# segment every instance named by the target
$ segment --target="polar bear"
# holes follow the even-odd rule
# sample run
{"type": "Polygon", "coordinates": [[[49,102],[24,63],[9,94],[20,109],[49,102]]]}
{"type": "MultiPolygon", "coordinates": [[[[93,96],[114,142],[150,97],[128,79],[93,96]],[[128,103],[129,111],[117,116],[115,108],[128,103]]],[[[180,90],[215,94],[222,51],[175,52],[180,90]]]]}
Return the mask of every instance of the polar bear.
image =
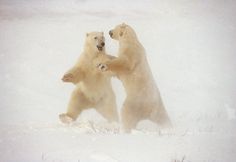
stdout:
{"type": "Polygon", "coordinates": [[[144,48],[139,41],[134,30],[130,26],[123,23],[124,24],[118,25],[113,29],[108,32],[111,38],[119,42],[119,46],[118,57],[112,60],[106,61],[100,64],[98,68],[102,71],[111,71],[115,73],[117,77],[121,80],[125,89],[127,95],[122,107],[121,112],[121,119],[123,128],[125,132],[129,132],[136,127],[137,123],[141,120],[148,119],[158,124],[162,127],[167,127],[171,126],[171,123],[162,101],[160,94],[155,82],[147,61],[144,48]]]}
{"type": "Polygon", "coordinates": [[[80,57],[76,64],[63,76],[62,80],[65,82],[71,82],[75,84],[75,88],[72,93],[70,99],[67,109],[67,112],[59,115],[60,120],[64,123],[69,123],[77,119],[81,112],[86,109],[93,108],[99,113],[106,119],[110,122],[114,121],[118,121],[118,114],[116,104],[116,100],[115,95],[112,88],[111,81],[111,74],[107,73],[103,73],[97,69],[96,65],[102,61],[110,60],[114,57],[106,54],[105,49],[105,39],[102,32],[90,32],[92,33],[87,33],[84,48],[84,50],[80,56],[80,57]]]}

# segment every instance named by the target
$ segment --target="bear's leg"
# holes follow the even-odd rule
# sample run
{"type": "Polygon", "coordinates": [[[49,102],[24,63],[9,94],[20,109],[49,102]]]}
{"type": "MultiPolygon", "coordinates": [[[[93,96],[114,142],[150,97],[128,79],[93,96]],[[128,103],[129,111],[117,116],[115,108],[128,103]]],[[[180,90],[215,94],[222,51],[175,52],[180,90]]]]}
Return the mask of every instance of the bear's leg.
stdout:
{"type": "Polygon", "coordinates": [[[97,104],[95,108],[97,111],[99,113],[105,118],[109,121],[107,122],[118,122],[119,118],[118,120],[118,115],[116,103],[115,96],[111,96],[107,98],[103,98],[101,102],[97,104]]]}
{"type": "Polygon", "coordinates": [[[126,100],[122,108],[121,112],[122,128],[124,132],[129,133],[130,133],[132,129],[136,127],[137,123],[141,120],[141,118],[139,114],[140,112],[136,111],[138,110],[137,104],[133,104],[127,100],[126,100]]]}
{"type": "Polygon", "coordinates": [[[162,128],[171,128],[172,126],[171,122],[167,113],[163,105],[161,104],[160,106],[156,106],[152,108],[152,111],[150,115],[149,119],[160,126],[162,128]]]}
{"type": "Polygon", "coordinates": [[[79,89],[77,89],[72,92],[69,103],[67,108],[67,112],[59,115],[60,120],[64,123],[69,123],[76,120],[79,115],[84,109],[89,108],[89,106],[91,106],[90,102],[88,100],[84,95],[79,89]]]}

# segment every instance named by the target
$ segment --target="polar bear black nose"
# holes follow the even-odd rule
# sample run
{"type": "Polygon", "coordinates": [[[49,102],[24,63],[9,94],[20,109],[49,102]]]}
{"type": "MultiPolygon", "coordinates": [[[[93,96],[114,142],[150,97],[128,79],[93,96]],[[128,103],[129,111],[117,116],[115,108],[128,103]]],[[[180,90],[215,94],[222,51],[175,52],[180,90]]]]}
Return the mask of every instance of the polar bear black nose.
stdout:
{"type": "Polygon", "coordinates": [[[110,29],[109,34],[112,38],[113,33],[110,29]]]}
{"type": "Polygon", "coordinates": [[[105,46],[105,43],[103,42],[100,44],[103,46],[105,46]]]}

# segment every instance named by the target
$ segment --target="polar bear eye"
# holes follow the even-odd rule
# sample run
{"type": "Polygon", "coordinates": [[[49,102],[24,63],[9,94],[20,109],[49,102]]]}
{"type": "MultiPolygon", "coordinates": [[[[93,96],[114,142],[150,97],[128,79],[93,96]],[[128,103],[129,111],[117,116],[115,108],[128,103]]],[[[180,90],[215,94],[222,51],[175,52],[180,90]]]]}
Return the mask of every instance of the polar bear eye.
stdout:
{"type": "Polygon", "coordinates": [[[95,41],[97,38],[98,37],[94,37],[95,41]]]}

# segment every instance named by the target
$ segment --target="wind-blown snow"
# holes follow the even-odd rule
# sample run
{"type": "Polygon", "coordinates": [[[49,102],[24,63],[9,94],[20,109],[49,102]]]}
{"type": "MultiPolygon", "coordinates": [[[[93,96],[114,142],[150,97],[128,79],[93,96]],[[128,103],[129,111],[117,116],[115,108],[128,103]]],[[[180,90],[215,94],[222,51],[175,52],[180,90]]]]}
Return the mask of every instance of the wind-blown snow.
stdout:
{"type": "MultiPolygon", "coordinates": [[[[196,1],[182,0],[178,1],[142,0],[133,1],[85,0],[20,1],[14,0],[0,0],[0,57],[1,87],[0,96],[1,100],[0,109],[0,161],[24,162],[29,161],[122,162],[230,162],[235,161],[236,147],[236,85],[236,77],[235,73],[236,65],[235,45],[236,39],[236,3],[232,0],[222,1],[218,0],[196,1]],[[76,122],[68,126],[60,123],[57,115],[65,111],[73,85],[64,83],[60,80],[64,72],[74,64],[82,50],[86,31],[105,31],[107,52],[115,56],[118,44],[109,38],[108,31],[116,25],[123,22],[130,24],[136,31],[139,38],[146,50],[149,63],[161,93],[167,110],[175,127],[170,131],[159,131],[157,126],[147,121],[141,122],[136,130],[129,134],[119,133],[119,124],[109,124],[93,110],[84,112],[76,122]]],[[[124,90],[120,81],[114,78],[113,85],[116,94],[119,111],[125,96],[124,90]]]]}

